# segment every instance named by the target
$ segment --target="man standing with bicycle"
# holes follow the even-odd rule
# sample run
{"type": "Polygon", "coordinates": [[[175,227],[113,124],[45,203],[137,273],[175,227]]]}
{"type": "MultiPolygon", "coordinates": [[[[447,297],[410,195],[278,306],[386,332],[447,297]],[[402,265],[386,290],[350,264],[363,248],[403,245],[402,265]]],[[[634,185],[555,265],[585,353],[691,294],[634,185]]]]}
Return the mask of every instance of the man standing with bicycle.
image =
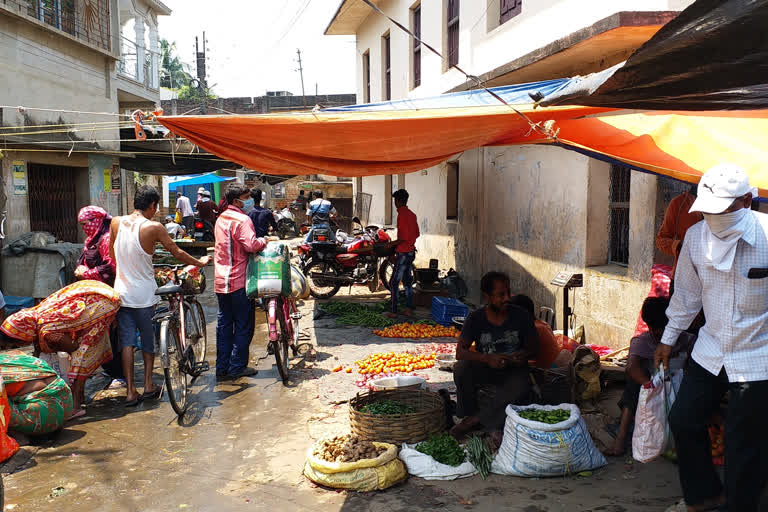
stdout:
{"type": "Polygon", "coordinates": [[[198,260],[179,248],[173,241],[162,224],[151,220],[157,214],[160,197],[155,187],[144,185],[137,190],[134,200],[134,211],[131,215],[113,218],[110,227],[110,254],[117,266],[114,289],[120,294],[121,306],[117,316],[118,328],[124,372],[127,386],[126,407],[136,406],[144,399],[154,399],[159,397],[161,391],[151,382],[154,362],[154,331],[152,321],[156,304],[159,299],[154,293],[157,288],[152,261],[155,246],[158,242],[183,264],[205,267],[211,259],[207,256],[198,260]],[[145,370],[144,393],[139,395],[134,382],[134,349],[137,345],[137,330],[140,338],[145,370]]]}
{"type": "Polygon", "coordinates": [[[216,372],[217,379],[223,380],[255,375],[257,370],[247,366],[249,357],[249,348],[254,331],[254,303],[247,297],[245,289],[247,264],[250,254],[262,251],[266,246],[266,239],[256,237],[253,224],[248,214],[254,207],[254,201],[248,188],[238,183],[231,183],[226,190],[227,209],[220,214],[215,226],[215,246],[214,250],[215,268],[214,290],[218,298],[219,310],[217,322],[217,349],[216,372]]]}

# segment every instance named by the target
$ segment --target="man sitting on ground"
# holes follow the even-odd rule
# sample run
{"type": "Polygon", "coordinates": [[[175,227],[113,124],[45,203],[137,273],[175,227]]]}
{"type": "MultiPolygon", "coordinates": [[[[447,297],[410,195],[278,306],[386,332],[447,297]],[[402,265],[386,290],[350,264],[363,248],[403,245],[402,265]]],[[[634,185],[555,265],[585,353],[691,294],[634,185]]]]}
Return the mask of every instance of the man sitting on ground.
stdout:
{"type": "Polygon", "coordinates": [[[481,426],[493,431],[502,431],[506,416],[505,409],[508,404],[520,404],[528,399],[530,391],[528,360],[537,357],[539,345],[537,332],[530,314],[517,306],[510,305],[510,281],[508,276],[499,272],[488,272],[481,280],[481,288],[486,306],[474,311],[467,317],[457,345],[456,357],[458,361],[454,369],[454,378],[457,388],[457,414],[465,418],[449,431],[456,439],[481,426]],[[491,386],[495,388],[495,393],[489,404],[483,408],[478,408],[477,393],[479,386],[491,386]],[[476,351],[469,350],[474,341],[476,345],[476,351]]]}
{"type": "MultiPolygon", "coordinates": [[[[620,456],[625,453],[630,431],[633,425],[641,387],[651,382],[651,373],[654,363],[654,353],[659,344],[668,321],[666,311],[669,305],[669,299],[665,297],[649,297],[644,301],[641,312],[642,318],[650,330],[632,339],[630,345],[626,374],[630,378],[626,380],[624,391],[618,405],[621,411],[621,417],[618,432],[613,446],[604,452],[608,455],[620,456]]],[[[683,353],[690,353],[696,337],[688,332],[682,332],[675,347],[677,354],[684,358],[683,353]]]]}
{"type": "Polygon", "coordinates": [[[182,238],[187,234],[183,226],[175,222],[174,216],[168,215],[165,220],[166,220],[165,227],[169,235],[173,239],[178,239],[182,238]]]}

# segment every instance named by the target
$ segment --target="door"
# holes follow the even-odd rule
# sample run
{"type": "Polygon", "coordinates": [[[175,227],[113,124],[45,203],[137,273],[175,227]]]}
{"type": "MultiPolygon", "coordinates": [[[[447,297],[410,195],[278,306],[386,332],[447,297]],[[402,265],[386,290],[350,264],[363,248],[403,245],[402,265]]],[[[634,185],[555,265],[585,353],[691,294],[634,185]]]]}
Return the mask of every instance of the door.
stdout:
{"type": "Polygon", "coordinates": [[[78,230],[76,196],[76,189],[75,185],[77,168],[29,163],[28,168],[28,191],[30,224],[32,231],[43,231],[51,233],[59,240],[76,243],[78,239],[78,230]]]}

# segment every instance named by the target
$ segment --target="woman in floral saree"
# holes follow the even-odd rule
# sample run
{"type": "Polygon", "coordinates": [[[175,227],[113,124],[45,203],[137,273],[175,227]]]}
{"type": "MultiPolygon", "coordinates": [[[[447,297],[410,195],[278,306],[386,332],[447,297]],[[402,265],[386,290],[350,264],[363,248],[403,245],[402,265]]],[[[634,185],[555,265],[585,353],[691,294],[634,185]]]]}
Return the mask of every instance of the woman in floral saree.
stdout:
{"type": "Polygon", "coordinates": [[[72,393],[67,385],[48,364],[38,358],[17,351],[0,352],[0,376],[2,376],[10,407],[10,418],[9,429],[32,435],[48,434],[60,429],[68,418],[72,415],[73,407],[72,393]]]}
{"type": "Polygon", "coordinates": [[[8,317],[0,328],[0,332],[11,338],[27,343],[34,343],[36,353],[54,353],[58,351],[68,352],[71,356],[70,365],[67,377],[71,384],[74,400],[74,418],[85,413],[80,409],[84,399],[84,390],[85,380],[91,375],[105,362],[111,360],[112,354],[108,334],[109,328],[115,318],[120,305],[119,295],[109,286],[98,281],[86,280],[66,286],[41,302],[38,306],[20,311],[8,317]]]}

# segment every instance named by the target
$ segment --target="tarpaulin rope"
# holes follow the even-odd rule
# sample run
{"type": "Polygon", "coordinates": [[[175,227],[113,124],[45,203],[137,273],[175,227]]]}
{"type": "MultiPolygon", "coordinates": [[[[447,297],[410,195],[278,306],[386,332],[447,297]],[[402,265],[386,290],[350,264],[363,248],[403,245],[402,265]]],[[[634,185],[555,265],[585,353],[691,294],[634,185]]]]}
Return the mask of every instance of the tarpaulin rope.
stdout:
{"type": "MultiPolygon", "coordinates": [[[[542,123],[535,123],[493,91],[486,87],[483,83],[477,76],[469,74],[456,64],[453,67],[465,76],[469,80],[473,82],[497,100],[511,109],[528,123],[530,127],[529,134],[533,131],[535,131],[546,137],[557,140],[558,131],[551,129],[555,121],[549,121],[542,123]]],[[[379,14],[383,16],[418,42],[440,58],[443,62],[445,59],[440,52],[417,36],[409,29],[385,13],[377,6],[369,0],[362,0],[366,4],[379,14]]]]}

